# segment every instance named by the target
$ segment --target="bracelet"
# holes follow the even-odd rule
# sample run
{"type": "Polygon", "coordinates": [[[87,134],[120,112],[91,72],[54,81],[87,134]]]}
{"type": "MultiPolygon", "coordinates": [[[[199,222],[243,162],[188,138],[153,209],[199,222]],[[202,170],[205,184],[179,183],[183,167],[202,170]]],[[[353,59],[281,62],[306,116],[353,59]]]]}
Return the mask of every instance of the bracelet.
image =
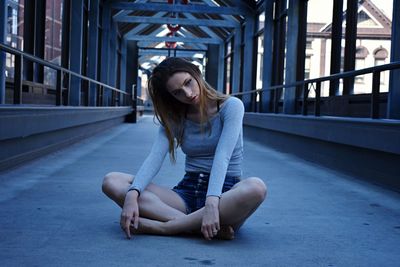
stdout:
{"type": "Polygon", "coordinates": [[[129,192],[133,190],[137,191],[138,195],[139,198],[140,194],[140,190],[136,188],[129,188],[127,192],[129,192]]]}

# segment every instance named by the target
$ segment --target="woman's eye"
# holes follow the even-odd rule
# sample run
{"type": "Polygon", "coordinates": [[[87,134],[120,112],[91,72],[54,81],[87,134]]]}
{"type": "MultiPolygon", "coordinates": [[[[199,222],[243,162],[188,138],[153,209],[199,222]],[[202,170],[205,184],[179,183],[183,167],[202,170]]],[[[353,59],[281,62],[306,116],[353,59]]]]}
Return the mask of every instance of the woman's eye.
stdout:
{"type": "Polygon", "coordinates": [[[175,90],[173,93],[174,96],[178,96],[180,94],[180,90],[175,90]]]}
{"type": "Polygon", "coordinates": [[[188,79],[190,80],[187,80],[186,85],[189,85],[191,83],[192,79],[188,79]]]}

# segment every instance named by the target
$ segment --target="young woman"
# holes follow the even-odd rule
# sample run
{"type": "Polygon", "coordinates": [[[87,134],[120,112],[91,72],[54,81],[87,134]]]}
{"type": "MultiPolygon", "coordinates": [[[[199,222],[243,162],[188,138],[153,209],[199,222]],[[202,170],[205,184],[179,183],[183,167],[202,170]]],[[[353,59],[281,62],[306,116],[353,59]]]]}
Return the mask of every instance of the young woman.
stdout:
{"type": "Polygon", "coordinates": [[[155,115],[161,125],[156,139],[148,156],[135,176],[123,173],[113,172],[106,175],[102,186],[103,192],[118,204],[122,209],[120,224],[127,237],[131,239],[131,233],[170,235],[185,233],[202,233],[205,239],[210,240],[214,238],[233,239],[235,232],[263,201],[266,195],[266,186],[261,179],[254,177],[241,180],[243,151],[242,124],[244,109],[242,102],[237,98],[218,93],[204,80],[200,71],[194,64],[179,58],[168,58],[159,64],[154,70],[148,82],[149,93],[153,102],[155,115]],[[185,167],[186,175],[172,190],[150,182],[158,172],[168,151],[171,159],[175,160],[176,148],[180,146],[186,156],[185,167]]]}

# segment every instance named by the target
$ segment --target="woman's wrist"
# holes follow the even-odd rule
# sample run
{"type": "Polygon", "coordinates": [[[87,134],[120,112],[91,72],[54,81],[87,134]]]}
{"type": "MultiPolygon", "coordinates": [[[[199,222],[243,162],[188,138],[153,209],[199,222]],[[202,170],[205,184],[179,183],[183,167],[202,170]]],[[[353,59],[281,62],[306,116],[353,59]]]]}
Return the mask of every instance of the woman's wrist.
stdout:
{"type": "Polygon", "coordinates": [[[140,195],[140,191],[138,189],[134,188],[130,188],[130,190],[129,188],[127,194],[135,196],[137,199],[140,195]]]}
{"type": "Polygon", "coordinates": [[[217,196],[207,196],[206,199],[205,205],[211,207],[218,207],[220,198],[217,196]]]}

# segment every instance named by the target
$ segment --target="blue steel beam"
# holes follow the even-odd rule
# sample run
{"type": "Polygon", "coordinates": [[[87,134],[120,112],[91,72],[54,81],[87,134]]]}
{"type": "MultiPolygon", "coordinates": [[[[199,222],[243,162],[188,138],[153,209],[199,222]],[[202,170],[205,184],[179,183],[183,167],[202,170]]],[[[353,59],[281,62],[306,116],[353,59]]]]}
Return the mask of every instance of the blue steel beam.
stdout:
{"type": "MultiPolygon", "coordinates": [[[[6,1],[0,1],[0,41],[1,43],[5,43],[6,38],[7,20],[7,8],[6,1]]],[[[5,62],[6,56],[4,52],[0,52],[0,71],[1,69],[0,73],[0,104],[5,104],[5,62]]]]}
{"type": "MultiPolygon", "coordinates": [[[[210,37],[218,39],[221,39],[216,33],[207,27],[201,26],[199,25],[201,30],[202,30],[207,33],[210,37]]],[[[196,20],[198,19],[191,14],[189,13],[184,13],[185,16],[191,20],[197,21],[196,20]]],[[[241,25],[239,23],[234,21],[224,20],[225,21],[233,24],[237,26],[237,27],[241,25]]],[[[209,25],[212,26],[214,26],[213,25],[209,25]]],[[[215,27],[215,22],[214,24],[215,27]]],[[[221,26],[216,26],[219,27],[221,26]]]]}
{"type": "MultiPolygon", "coordinates": [[[[102,22],[102,38],[101,43],[102,41],[101,62],[101,68],[100,79],[102,83],[108,84],[109,82],[109,65],[108,63],[110,55],[110,38],[111,16],[111,9],[110,9],[108,4],[104,3],[103,7],[102,22]]],[[[107,89],[103,93],[103,97],[102,102],[100,105],[106,106],[108,102],[109,93],[107,89]]]]}
{"type": "Polygon", "coordinates": [[[122,2],[113,1],[111,4],[111,8],[115,9],[126,10],[139,11],[143,11],[162,12],[160,11],[169,12],[178,12],[199,13],[204,14],[209,13],[214,14],[237,15],[244,15],[246,11],[241,8],[237,7],[215,7],[207,5],[197,4],[184,5],[180,4],[168,5],[170,4],[162,4],[148,3],[142,4],[127,2],[126,1],[122,2]]]}
{"type": "MultiPolygon", "coordinates": [[[[287,41],[286,54],[286,61],[285,84],[291,84],[297,81],[296,80],[297,56],[299,52],[297,50],[298,44],[299,28],[298,21],[300,8],[300,4],[298,0],[289,0],[288,19],[287,41]]],[[[296,87],[286,87],[284,93],[284,102],[283,109],[284,113],[289,114],[295,114],[295,109],[296,87]]]]}
{"type": "Polygon", "coordinates": [[[234,40],[233,51],[233,63],[232,80],[231,93],[235,93],[239,92],[240,83],[240,79],[241,75],[240,76],[241,64],[242,64],[241,59],[241,47],[242,37],[241,28],[237,27],[235,31],[233,36],[234,40]]]}
{"type": "MultiPolygon", "coordinates": [[[[390,72],[389,88],[387,113],[388,115],[387,117],[391,119],[400,119],[400,70],[395,70],[390,72]]],[[[391,45],[391,62],[400,61],[400,48],[399,50],[400,44],[400,0],[393,0],[393,13],[391,45]]]]}
{"type": "Polygon", "coordinates": [[[219,46],[219,51],[218,70],[218,81],[216,90],[220,92],[223,92],[224,88],[224,82],[225,64],[225,44],[223,43],[222,42],[219,46]]]}
{"type": "MultiPolygon", "coordinates": [[[[244,45],[243,80],[243,92],[250,91],[254,89],[254,80],[255,82],[254,72],[255,68],[254,63],[254,43],[255,21],[255,14],[252,16],[247,16],[246,18],[244,34],[244,45]]],[[[251,107],[251,102],[252,94],[243,94],[242,98],[246,111],[250,111],[251,107]]]]}
{"type": "Polygon", "coordinates": [[[131,36],[127,37],[127,40],[145,41],[158,42],[175,42],[194,43],[215,44],[220,44],[222,40],[218,40],[213,38],[197,38],[177,37],[169,37],[167,36],[163,37],[151,36],[137,35],[133,35],[135,36],[131,36]]]}
{"type": "MultiPolygon", "coordinates": [[[[70,51],[69,57],[70,65],[70,69],[75,72],[81,74],[82,66],[82,51],[83,17],[83,0],[75,0],[71,2],[71,18],[70,45],[69,43],[70,51]]],[[[81,97],[81,79],[75,76],[72,76],[69,97],[69,104],[73,106],[79,106],[81,97]]]]}
{"type": "Polygon", "coordinates": [[[273,43],[273,28],[274,21],[273,20],[273,11],[274,5],[273,0],[266,0],[264,8],[265,13],[264,30],[264,45],[263,62],[262,85],[264,91],[262,93],[262,112],[270,112],[270,103],[271,91],[267,90],[268,88],[272,86],[272,77],[273,59],[272,55],[273,43]]]}
{"type": "MultiPolygon", "coordinates": [[[[98,57],[98,39],[99,9],[99,0],[91,0],[90,3],[89,22],[90,20],[89,27],[89,37],[88,43],[89,41],[88,58],[88,76],[93,79],[97,79],[98,57]]],[[[96,106],[97,93],[96,84],[90,83],[88,99],[89,106],[96,106]]]]}
{"type": "MultiPolygon", "coordinates": [[[[145,49],[147,50],[139,50],[139,56],[149,55],[154,56],[167,56],[169,55],[169,51],[164,49],[163,50],[155,49],[149,50],[145,49]]],[[[203,54],[204,56],[204,52],[188,51],[180,50],[176,50],[176,52],[174,52],[174,49],[171,49],[171,53],[175,55],[177,56],[175,57],[181,57],[192,58],[194,55],[199,54],[203,54]]]]}
{"type": "Polygon", "coordinates": [[[201,26],[216,27],[222,27],[233,28],[239,26],[238,22],[222,20],[204,19],[185,19],[181,18],[161,17],[154,17],[132,16],[124,16],[122,17],[114,18],[114,21],[119,22],[139,23],[156,24],[172,24],[201,26]]]}

